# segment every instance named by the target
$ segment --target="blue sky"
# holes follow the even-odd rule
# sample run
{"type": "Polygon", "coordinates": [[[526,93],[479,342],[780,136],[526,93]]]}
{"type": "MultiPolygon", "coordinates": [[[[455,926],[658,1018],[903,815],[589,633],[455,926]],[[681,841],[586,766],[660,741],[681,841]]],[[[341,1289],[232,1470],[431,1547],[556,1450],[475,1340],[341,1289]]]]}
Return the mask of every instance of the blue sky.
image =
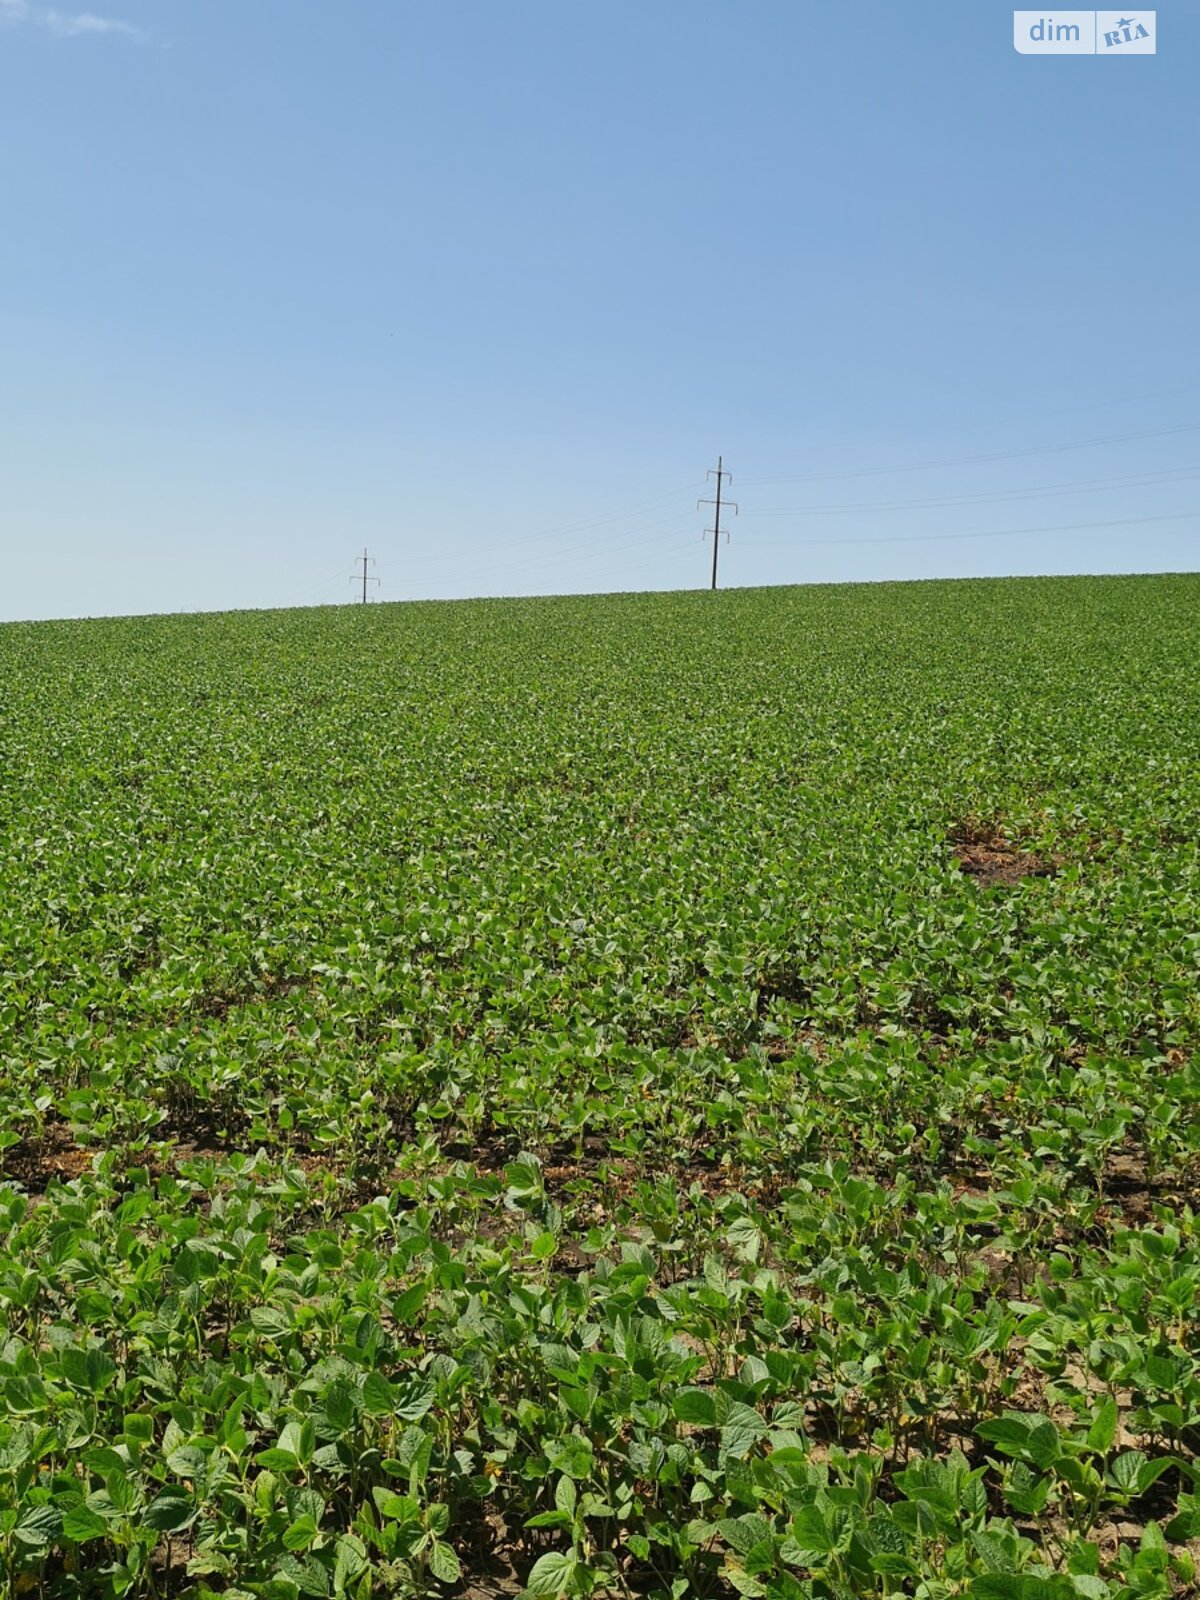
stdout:
{"type": "Polygon", "coordinates": [[[742,511],[721,554],[723,584],[1038,572],[1194,569],[1200,562],[1200,381],[1195,374],[1200,11],[1158,9],[1158,55],[1124,60],[1016,55],[1011,10],[986,0],[820,6],[772,0],[95,0],[95,11],[0,0],[0,618],[325,603],[349,597],[354,553],[369,545],[382,598],[691,587],[708,582],[701,479],[722,452],[742,511]]]}

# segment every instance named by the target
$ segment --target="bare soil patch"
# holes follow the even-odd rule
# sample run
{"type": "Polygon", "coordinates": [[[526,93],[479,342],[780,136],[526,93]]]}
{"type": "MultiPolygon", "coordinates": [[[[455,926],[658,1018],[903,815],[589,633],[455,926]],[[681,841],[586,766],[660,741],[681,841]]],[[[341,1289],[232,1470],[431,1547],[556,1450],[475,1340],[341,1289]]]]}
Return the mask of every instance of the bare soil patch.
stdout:
{"type": "Polygon", "coordinates": [[[1027,851],[1008,839],[1000,825],[967,817],[953,829],[948,837],[961,871],[983,887],[1015,885],[1028,877],[1053,877],[1061,864],[1059,859],[1027,851]]]}
{"type": "Polygon", "coordinates": [[[306,986],[309,979],[266,973],[262,973],[241,983],[199,993],[189,1003],[188,1009],[195,1015],[223,1022],[233,1011],[249,1006],[267,1004],[306,986]]]}
{"type": "Polygon", "coordinates": [[[240,1109],[232,1105],[181,1097],[169,1101],[164,1107],[164,1117],[155,1130],[156,1138],[174,1143],[177,1155],[209,1155],[220,1157],[240,1152],[239,1137],[245,1129],[249,1120],[240,1109]]]}
{"type": "Polygon", "coordinates": [[[1169,1173],[1152,1176],[1148,1173],[1144,1155],[1128,1140],[1123,1147],[1108,1153],[1103,1170],[1097,1180],[1097,1187],[1102,1191],[1106,1204],[1105,1210],[1114,1212],[1126,1226],[1139,1227],[1154,1223],[1156,1207],[1167,1206],[1180,1209],[1187,1206],[1195,1206],[1200,1199],[1196,1184],[1183,1174],[1169,1173]]]}
{"type": "Polygon", "coordinates": [[[78,1146],[69,1126],[62,1122],[47,1123],[40,1136],[19,1142],[0,1154],[0,1178],[17,1182],[30,1194],[44,1194],[52,1181],[68,1182],[79,1176],[90,1167],[95,1151],[78,1146]]]}

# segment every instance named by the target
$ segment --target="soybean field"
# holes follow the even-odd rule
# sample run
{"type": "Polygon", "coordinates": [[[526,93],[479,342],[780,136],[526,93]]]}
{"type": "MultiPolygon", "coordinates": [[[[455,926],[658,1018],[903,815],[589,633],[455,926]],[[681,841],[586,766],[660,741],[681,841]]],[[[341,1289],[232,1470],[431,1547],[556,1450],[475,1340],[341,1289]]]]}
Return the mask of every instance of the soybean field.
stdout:
{"type": "Polygon", "coordinates": [[[0,1593],[53,1599],[578,1596],[657,1600],[1158,1600],[1200,1591],[1200,575],[939,582],[332,608],[0,626],[0,1593]]]}

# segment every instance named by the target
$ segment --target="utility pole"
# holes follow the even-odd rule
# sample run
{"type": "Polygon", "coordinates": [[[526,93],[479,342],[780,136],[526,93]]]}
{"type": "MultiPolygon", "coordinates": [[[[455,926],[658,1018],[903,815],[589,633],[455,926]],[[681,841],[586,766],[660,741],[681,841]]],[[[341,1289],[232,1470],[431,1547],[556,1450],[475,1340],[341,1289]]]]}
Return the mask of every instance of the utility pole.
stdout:
{"type": "Polygon", "coordinates": [[[369,557],[368,551],[365,547],[361,557],[356,558],[356,565],[361,564],[361,574],[356,573],[349,581],[356,584],[361,583],[361,603],[366,604],[368,600],[367,583],[379,584],[380,580],[376,577],[368,577],[368,565],[374,565],[374,559],[369,557]]]}
{"type": "Polygon", "coordinates": [[[738,514],[738,506],[736,502],[722,499],[722,483],[726,478],[732,483],[732,474],[723,467],[723,458],[719,455],[717,469],[709,469],[706,478],[716,477],[716,490],[715,499],[702,499],[697,501],[697,506],[704,504],[715,504],[714,527],[710,530],[704,530],[713,534],[713,548],[711,590],[717,591],[718,551],[721,528],[721,514],[723,506],[732,507],[734,514],[738,514]]]}

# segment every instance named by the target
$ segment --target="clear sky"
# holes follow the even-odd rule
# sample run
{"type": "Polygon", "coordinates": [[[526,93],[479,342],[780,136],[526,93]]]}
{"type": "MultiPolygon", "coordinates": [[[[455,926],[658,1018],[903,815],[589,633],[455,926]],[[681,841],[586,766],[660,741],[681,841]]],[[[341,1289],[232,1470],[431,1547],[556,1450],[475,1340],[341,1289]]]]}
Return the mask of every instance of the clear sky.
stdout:
{"type": "Polygon", "coordinates": [[[987,0],[812,5],[784,0],[92,0],[98,12],[0,0],[0,618],[326,603],[349,597],[354,554],[369,545],[382,598],[691,587],[708,582],[700,481],[722,452],[742,510],[720,562],[728,585],[1029,572],[1195,569],[1200,528],[1200,375],[1196,374],[1200,7],[1158,9],[1158,55],[1126,59],[1018,56],[1010,9],[987,0]]]}

